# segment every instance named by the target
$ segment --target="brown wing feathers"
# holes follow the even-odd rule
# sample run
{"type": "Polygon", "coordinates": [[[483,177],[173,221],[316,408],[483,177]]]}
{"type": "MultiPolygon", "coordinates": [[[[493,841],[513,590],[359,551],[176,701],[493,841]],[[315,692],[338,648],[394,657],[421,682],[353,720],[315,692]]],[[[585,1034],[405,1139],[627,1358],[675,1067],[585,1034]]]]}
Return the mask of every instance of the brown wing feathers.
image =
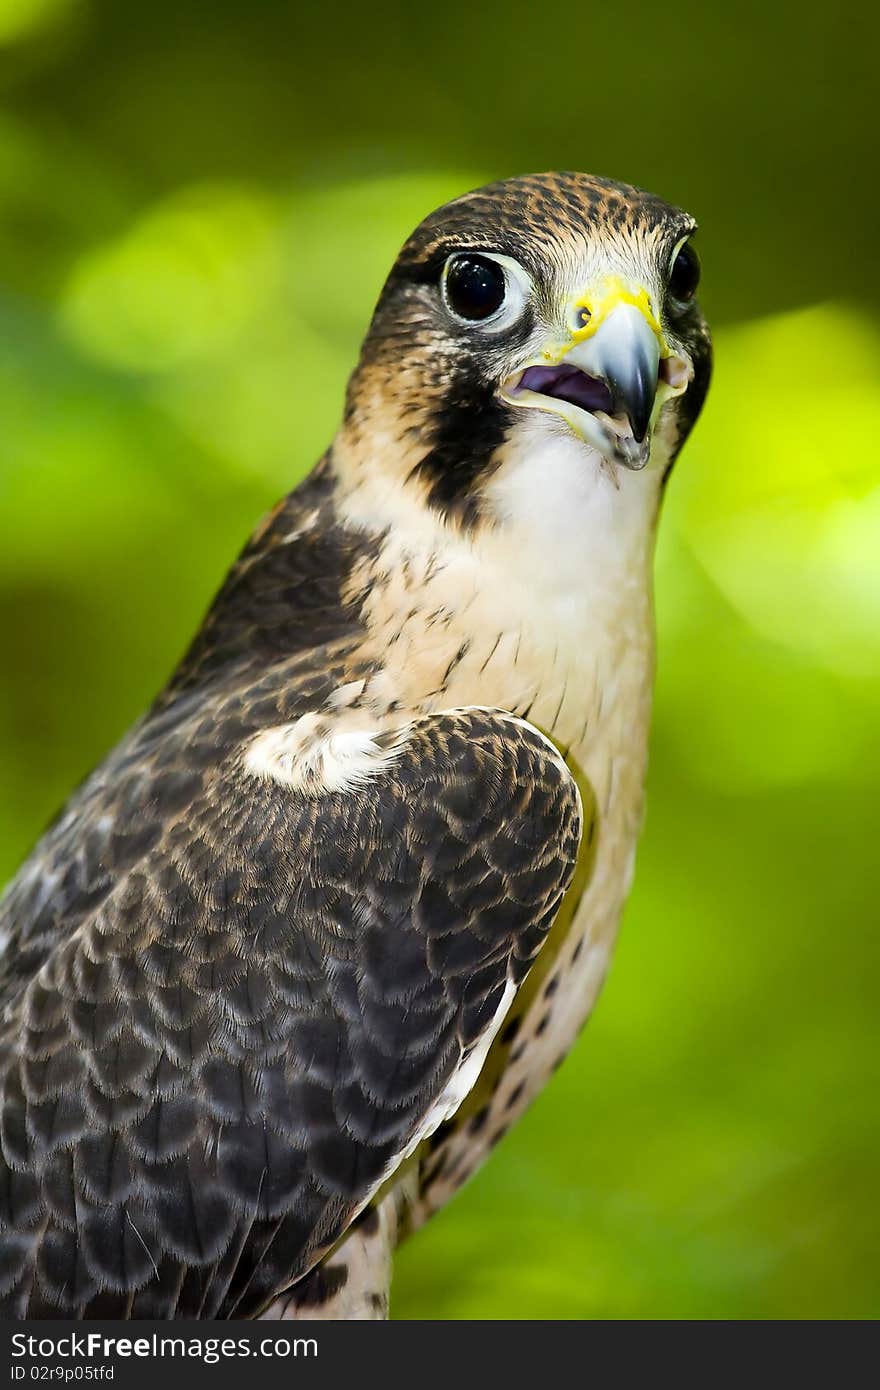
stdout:
{"type": "Polygon", "coordinates": [[[463,1056],[493,1018],[508,975],[520,980],[544,937],[575,864],[579,826],[578,796],[561,761],[539,734],[505,715],[476,710],[437,715],[415,722],[396,763],[362,791],[311,799],[244,775],[230,757],[208,772],[195,730],[180,729],[125,801],[132,840],[109,880],[83,881],[83,911],[68,903],[73,929],[52,948],[38,977],[9,997],[4,1034],[0,1185],[2,1311],[7,1316],[252,1316],[319,1257],[396,1162],[463,1056]]]}

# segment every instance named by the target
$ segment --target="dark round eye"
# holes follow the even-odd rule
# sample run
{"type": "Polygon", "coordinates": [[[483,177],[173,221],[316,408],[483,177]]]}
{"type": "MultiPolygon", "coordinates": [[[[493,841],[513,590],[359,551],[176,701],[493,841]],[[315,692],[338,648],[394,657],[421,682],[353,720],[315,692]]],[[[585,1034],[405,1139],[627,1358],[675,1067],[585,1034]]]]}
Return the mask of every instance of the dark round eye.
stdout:
{"type": "Polygon", "coordinates": [[[700,277],[700,262],[696,251],[691,243],[686,242],[680,247],[670,270],[668,284],[669,293],[678,303],[686,304],[695,296],[700,277]]]}
{"type": "Polygon", "coordinates": [[[497,262],[488,257],[472,253],[453,256],[448,265],[445,278],[445,292],[447,303],[454,313],[468,320],[484,320],[496,312],[504,302],[506,285],[504,272],[497,262]]]}

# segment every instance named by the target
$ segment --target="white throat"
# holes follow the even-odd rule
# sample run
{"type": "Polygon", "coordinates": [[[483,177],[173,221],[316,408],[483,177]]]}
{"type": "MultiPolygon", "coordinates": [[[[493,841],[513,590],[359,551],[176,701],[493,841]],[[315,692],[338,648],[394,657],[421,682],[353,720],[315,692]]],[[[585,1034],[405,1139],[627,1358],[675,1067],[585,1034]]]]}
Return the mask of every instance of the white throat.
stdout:
{"type": "Polygon", "coordinates": [[[557,607],[600,615],[600,610],[619,609],[617,595],[649,580],[661,471],[656,464],[640,473],[606,462],[563,427],[543,420],[537,427],[526,419],[506,450],[504,465],[487,484],[486,499],[499,521],[486,542],[548,604],[545,621],[551,623],[557,607]]]}

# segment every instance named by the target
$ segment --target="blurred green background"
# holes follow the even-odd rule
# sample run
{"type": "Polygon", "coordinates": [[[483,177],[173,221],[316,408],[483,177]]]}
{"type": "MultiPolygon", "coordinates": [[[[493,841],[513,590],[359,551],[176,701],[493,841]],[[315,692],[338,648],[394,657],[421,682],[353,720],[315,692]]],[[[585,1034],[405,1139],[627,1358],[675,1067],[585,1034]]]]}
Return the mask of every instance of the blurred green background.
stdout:
{"type": "Polygon", "coordinates": [[[582,168],[644,184],[700,217],[706,307],[716,331],[717,373],[707,410],[671,481],[658,554],[659,671],[647,827],[615,967],[595,1018],[552,1085],[464,1193],[400,1253],[392,1309],[398,1318],[864,1318],[878,1315],[877,788],[880,765],[880,339],[878,325],[875,57],[880,39],[876,6],[648,4],[540,7],[520,2],[354,5],[100,0],[0,0],[0,878],[12,872],[62,798],[148,702],[177,658],[224,571],[261,512],[311,466],[336,428],[345,380],[385,271],[411,226],[441,200],[492,177],[550,167],[582,168]]]}

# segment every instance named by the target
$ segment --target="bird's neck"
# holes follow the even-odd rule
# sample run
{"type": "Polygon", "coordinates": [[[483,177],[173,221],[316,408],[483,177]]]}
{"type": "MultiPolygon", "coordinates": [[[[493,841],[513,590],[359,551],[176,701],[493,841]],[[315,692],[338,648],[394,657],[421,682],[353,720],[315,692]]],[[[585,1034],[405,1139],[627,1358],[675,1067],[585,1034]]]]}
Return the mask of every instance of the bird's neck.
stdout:
{"type": "Polygon", "coordinates": [[[362,594],[369,660],[376,665],[375,690],[393,692],[396,706],[422,711],[467,704],[497,705],[528,717],[563,745],[586,757],[586,746],[602,721],[632,722],[636,743],[646,733],[653,657],[651,563],[661,470],[639,475],[602,466],[575,441],[555,436],[535,451],[527,437],[510,450],[485,491],[489,520],[467,532],[450,525],[402,483],[376,470],[347,469],[344,451],[338,465],[340,480],[339,511],[345,525],[373,534],[373,544],[353,582],[362,594]]]}

